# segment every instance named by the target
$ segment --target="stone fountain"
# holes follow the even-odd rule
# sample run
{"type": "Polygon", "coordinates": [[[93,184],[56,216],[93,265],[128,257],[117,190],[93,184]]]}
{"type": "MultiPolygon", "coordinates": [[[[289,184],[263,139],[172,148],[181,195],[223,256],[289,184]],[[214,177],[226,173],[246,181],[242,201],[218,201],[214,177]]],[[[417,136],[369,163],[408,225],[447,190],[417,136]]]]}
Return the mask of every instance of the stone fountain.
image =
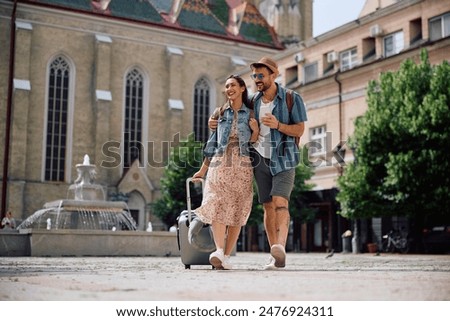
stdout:
{"type": "Polygon", "coordinates": [[[94,181],[96,174],[95,165],[90,164],[89,156],[85,155],[82,164],[76,165],[78,176],[74,183],[68,188],[67,198],[48,202],[40,209],[24,220],[15,231],[8,231],[0,230],[0,256],[171,256],[180,256],[175,233],[163,231],[138,231],[136,225],[125,202],[117,201],[107,201],[103,187],[94,181]]]}
{"type": "Polygon", "coordinates": [[[126,202],[108,201],[105,200],[105,194],[102,186],[94,182],[96,173],[95,169],[95,165],[90,164],[89,156],[85,154],[83,164],[76,165],[78,177],[68,190],[68,198],[45,203],[43,209],[39,210],[29,217],[18,226],[18,229],[25,229],[29,228],[50,230],[54,229],[58,230],[63,229],[100,230],[136,230],[136,223],[130,214],[126,202]]]}

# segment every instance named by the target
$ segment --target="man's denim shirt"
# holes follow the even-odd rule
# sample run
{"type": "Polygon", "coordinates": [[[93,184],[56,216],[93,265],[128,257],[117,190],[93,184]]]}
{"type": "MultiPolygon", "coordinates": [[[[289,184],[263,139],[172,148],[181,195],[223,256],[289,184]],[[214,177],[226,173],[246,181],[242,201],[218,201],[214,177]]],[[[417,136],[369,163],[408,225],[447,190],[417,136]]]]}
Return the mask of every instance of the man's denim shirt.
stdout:
{"type": "MultiPolygon", "coordinates": [[[[223,115],[219,117],[217,130],[211,134],[204,151],[204,156],[209,157],[222,154],[225,150],[229,141],[229,138],[235,111],[229,105],[225,110],[223,115]]],[[[243,105],[237,112],[237,131],[239,143],[240,153],[241,156],[249,156],[249,141],[252,133],[249,124],[249,122],[251,111],[247,106],[243,105]]],[[[234,148],[238,146],[233,146],[234,148]]]]}
{"type": "MultiPolygon", "coordinates": [[[[299,147],[295,142],[295,138],[281,133],[278,130],[270,129],[271,145],[271,151],[270,168],[272,175],[288,170],[297,166],[300,160],[300,154],[299,147]]],[[[291,112],[289,112],[286,100],[286,89],[277,84],[277,94],[274,99],[274,106],[272,113],[282,124],[294,124],[304,122],[307,120],[306,109],[303,100],[299,94],[292,92],[293,98],[293,106],[291,112]]],[[[254,101],[255,117],[259,122],[260,119],[259,112],[261,101],[262,93],[257,93],[254,101]]]]}

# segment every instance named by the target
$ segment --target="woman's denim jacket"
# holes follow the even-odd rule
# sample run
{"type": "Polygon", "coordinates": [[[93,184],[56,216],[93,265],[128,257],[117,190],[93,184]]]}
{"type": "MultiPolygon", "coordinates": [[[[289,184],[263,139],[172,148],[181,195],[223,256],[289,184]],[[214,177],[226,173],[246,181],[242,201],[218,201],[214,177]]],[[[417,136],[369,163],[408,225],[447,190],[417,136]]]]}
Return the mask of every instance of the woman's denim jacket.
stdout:
{"type": "MultiPolygon", "coordinates": [[[[229,105],[225,110],[222,116],[219,117],[217,130],[212,132],[204,149],[204,156],[207,157],[223,154],[228,144],[233,120],[234,118],[234,111],[229,105]]],[[[239,142],[240,154],[242,156],[249,156],[249,141],[252,133],[249,124],[249,120],[251,115],[251,111],[247,106],[243,105],[237,112],[237,130],[239,142]]]]}

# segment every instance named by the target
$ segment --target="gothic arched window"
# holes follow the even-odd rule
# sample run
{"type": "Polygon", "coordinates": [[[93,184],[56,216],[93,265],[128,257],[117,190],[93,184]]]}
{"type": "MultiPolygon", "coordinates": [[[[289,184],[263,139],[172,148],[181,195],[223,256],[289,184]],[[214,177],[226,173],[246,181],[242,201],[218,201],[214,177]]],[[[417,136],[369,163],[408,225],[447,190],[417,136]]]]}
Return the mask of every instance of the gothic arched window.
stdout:
{"type": "Polygon", "coordinates": [[[69,92],[70,78],[70,66],[63,57],[58,57],[49,65],[48,90],[47,113],[47,125],[45,155],[45,172],[44,176],[46,181],[65,181],[65,168],[68,133],[69,92]]]}
{"type": "Polygon", "coordinates": [[[206,142],[208,138],[209,131],[208,124],[208,120],[210,112],[210,87],[206,79],[202,78],[195,83],[194,94],[194,104],[193,127],[196,141],[206,142]]]}
{"type": "Polygon", "coordinates": [[[142,141],[143,131],[143,120],[144,78],[142,74],[134,67],[126,76],[125,110],[124,127],[124,167],[128,169],[137,158],[142,165],[144,161],[143,157],[144,150],[142,141]]]}

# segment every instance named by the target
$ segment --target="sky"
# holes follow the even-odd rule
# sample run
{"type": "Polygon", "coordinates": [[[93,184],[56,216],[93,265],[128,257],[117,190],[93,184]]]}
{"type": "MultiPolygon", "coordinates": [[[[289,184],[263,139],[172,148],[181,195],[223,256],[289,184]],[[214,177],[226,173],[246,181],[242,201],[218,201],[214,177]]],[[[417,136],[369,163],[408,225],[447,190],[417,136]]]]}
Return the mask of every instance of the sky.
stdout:
{"type": "Polygon", "coordinates": [[[363,7],[366,0],[313,0],[313,37],[317,36],[349,22],[357,19],[363,7]]]}

